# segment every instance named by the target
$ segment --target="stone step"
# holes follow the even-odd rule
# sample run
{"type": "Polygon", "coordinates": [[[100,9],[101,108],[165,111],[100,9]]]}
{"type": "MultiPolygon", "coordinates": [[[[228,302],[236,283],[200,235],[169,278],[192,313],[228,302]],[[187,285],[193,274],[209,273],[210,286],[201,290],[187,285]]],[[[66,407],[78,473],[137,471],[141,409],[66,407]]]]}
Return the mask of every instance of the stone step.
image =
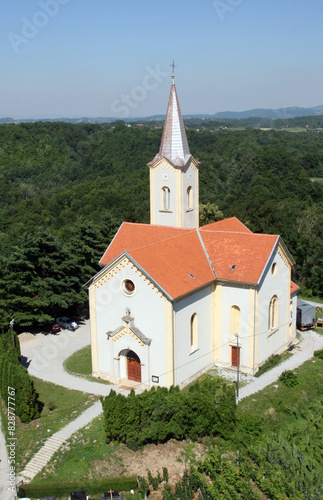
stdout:
{"type": "Polygon", "coordinates": [[[25,467],[27,468],[29,464],[33,466],[37,466],[42,465],[48,462],[46,457],[34,457],[32,461],[30,461],[28,465],[25,467]]]}

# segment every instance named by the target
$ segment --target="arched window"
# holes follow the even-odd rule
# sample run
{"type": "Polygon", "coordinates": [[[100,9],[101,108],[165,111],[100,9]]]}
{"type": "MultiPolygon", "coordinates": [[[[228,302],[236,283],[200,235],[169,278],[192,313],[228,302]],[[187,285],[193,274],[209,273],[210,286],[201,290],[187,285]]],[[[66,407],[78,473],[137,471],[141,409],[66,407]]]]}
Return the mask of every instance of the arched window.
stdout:
{"type": "Polygon", "coordinates": [[[240,335],[240,331],[241,315],[240,308],[235,305],[231,307],[230,314],[230,330],[231,336],[232,338],[236,332],[239,336],[240,335]]]}
{"type": "Polygon", "coordinates": [[[269,331],[274,330],[278,328],[278,300],[277,296],[273,296],[271,300],[269,305],[268,322],[268,329],[269,331]]]}
{"type": "Polygon", "coordinates": [[[193,210],[193,190],[192,186],[189,186],[187,189],[187,209],[189,210],[193,210]]]}
{"type": "Polygon", "coordinates": [[[195,313],[191,316],[190,323],[190,345],[191,349],[196,349],[198,346],[198,318],[196,313],[195,313]]]}
{"type": "Polygon", "coordinates": [[[163,187],[161,191],[161,204],[162,210],[163,210],[167,211],[170,210],[170,189],[167,187],[163,187]]]}

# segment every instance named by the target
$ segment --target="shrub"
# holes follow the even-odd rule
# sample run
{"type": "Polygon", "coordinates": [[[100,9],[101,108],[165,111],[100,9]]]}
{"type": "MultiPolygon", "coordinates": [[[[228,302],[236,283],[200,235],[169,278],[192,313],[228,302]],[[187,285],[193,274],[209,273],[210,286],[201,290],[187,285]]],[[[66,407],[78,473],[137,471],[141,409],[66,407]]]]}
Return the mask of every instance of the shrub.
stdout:
{"type": "Polygon", "coordinates": [[[281,361],[281,355],[277,354],[270,356],[263,365],[260,366],[258,371],[255,375],[255,377],[259,377],[260,376],[264,373],[270,370],[274,367],[278,365],[281,361]]]}
{"type": "Polygon", "coordinates": [[[314,351],[314,356],[319,358],[322,359],[323,359],[323,349],[318,350],[314,351]]]}
{"type": "Polygon", "coordinates": [[[298,380],[297,376],[293,371],[289,370],[286,370],[280,375],[279,380],[283,383],[288,387],[294,387],[298,384],[298,380]]]}
{"type": "Polygon", "coordinates": [[[189,438],[193,439],[210,435],[219,434],[226,439],[234,429],[236,410],[235,394],[234,387],[224,384],[220,388],[216,382],[212,385],[209,379],[205,379],[189,386],[188,390],[180,391],[178,387],[166,388],[157,387],[137,395],[132,391],[128,397],[116,393],[112,390],[108,396],[101,400],[104,413],[104,428],[107,442],[113,441],[122,442],[133,449],[148,443],[162,443],[172,438],[177,439],[189,438]]]}

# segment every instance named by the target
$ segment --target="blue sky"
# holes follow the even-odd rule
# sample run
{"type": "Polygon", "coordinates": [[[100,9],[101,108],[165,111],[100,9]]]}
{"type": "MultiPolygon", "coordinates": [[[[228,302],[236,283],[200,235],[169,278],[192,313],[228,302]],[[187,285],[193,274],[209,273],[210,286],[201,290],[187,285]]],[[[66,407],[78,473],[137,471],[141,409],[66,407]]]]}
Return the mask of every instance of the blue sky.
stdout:
{"type": "Polygon", "coordinates": [[[323,61],[322,40],[323,1],[317,0],[2,0],[0,7],[0,56],[1,68],[0,93],[0,116],[35,117],[114,116],[120,118],[165,113],[170,87],[171,61],[176,60],[176,83],[183,114],[208,113],[229,110],[239,111],[258,107],[273,108],[292,106],[313,106],[322,104],[323,61]]]}

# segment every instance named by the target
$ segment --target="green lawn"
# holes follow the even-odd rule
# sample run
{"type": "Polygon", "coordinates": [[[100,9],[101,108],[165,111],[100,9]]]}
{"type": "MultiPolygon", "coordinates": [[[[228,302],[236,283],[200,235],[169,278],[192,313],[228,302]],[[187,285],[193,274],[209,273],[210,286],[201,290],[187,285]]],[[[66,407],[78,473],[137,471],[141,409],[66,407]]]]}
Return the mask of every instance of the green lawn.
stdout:
{"type": "Polygon", "coordinates": [[[64,362],[64,366],[67,371],[78,374],[88,376],[92,374],[91,351],[90,345],[79,350],[74,353],[64,362]]]}
{"type": "Polygon", "coordinates": [[[86,394],[80,391],[72,390],[32,377],[37,391],[39,395],[39,400],[44,404],[40,418],[39,418],[27,424],[23,424],[17,418],[16,425],[17,449],[17,471],[22,470],[28,462],[41,447],[48,438],[78,416],[98,398],[97,396],[86,394]]]}
{"type": "Polygon", "coordinates": [[[91,346],[89,345],[72,354],[71,356],[64,361],[63,365],[66,371],[74,375],[83,377],[88,380],[97,382],[105,384],[110,384],[107,381],[91,376],[92,372],[91,351],[91,346]]]}

